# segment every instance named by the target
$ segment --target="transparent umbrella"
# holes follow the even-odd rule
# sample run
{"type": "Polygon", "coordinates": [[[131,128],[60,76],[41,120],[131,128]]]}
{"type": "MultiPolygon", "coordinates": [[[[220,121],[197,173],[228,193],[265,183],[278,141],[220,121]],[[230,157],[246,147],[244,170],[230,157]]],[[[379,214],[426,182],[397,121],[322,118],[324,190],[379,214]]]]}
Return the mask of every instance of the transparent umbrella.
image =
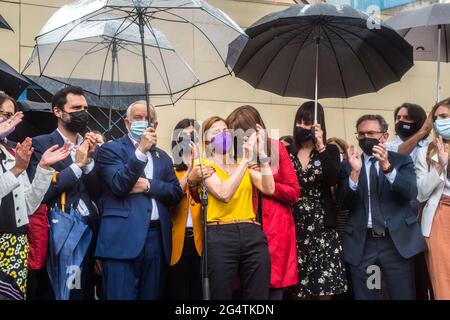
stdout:
{"type": "MultiPolygon", "coordinates": [[[[103,96],[144,95],[148,100],[150,96],[162,96],[171,97],[199,85],[230,74],[230,70],[225,63],[229,43],[244,32],[225,14],[202,0],[78,0],[63,6],[51,17],[36,37],[37,56],[40,75],[57,80],[66,79],[68,83],[73,84],[73,79],[93,80],[85,90],[103,96]],[[123,33],[121,40],[131,40],[134,44],[133,50],[122,50],[128,58],[119,57],[119,61],[125,60],[118,70],[112,70],[114,63],[90,59],[83,63],[83,67],[77,67],[77,50],[93,53],[101,47],[92,48],[91,43],[80,43],[80,49],[64,49],[67,39],[75,39],[73,30],[77,30],[76,38],[83,32],[77,26],[115,21],[107,26],[112,29],[103,28],[103,33],[108,33],[116,38],[123,33]],[[184,60],[192,68],[192,73],[185,76],[180,76],[179,64],[165,58],[171,49],[180,54],[184,60]],[[105,74],[120,74],[120,82],[129,82],[130,86],[104,85],[105,74]],[[129,64],[127,59],[132,56],[142,57],[139,65],[135,58],[135,64],[129,64]],[[64,50],[59,59],[56,59],[62,45],[64,50]],[[153,37],[154,41],[147,41],[146,37],[153,37]]],[[[114,42],[109,40],[109,45],[100,50],[111,52],[108,59],[113,59],[114,42]]],[[[117,53],[123,48],[120,44],[116,44],[117,53]]],[[[86,32],[86,37],[92,35],[86,32]]]]}
{"type": "MultiPolygon", "coordinates": [[[[68,34],[55,45],[55,39],[47,38],[39,41],[34,54],[26,67],[24,74],[31,78],[41,73],[39,54],[55,48],[43,71],[45,78],[50,79],[50,83],[68,84],[83,87],[85,91],[102,98],[107,97],[133,97],[144,96],[145,90],[143,83],[133,81],[136,74],[142,69],[141,40],[139,34],[139,25],[132,23],[125,23],[106,16],[100,21],[94,21],[86,20],[72,28],[68,34]]],[[[165,36],[158,30],[153,28],[151,32],[147,29],[144,33],[145,58],[152,90],[167,98],[167,103],[173,104],[190,88],[196,85],[199,81],[187,63],[178,55],[165,36]]],[[[109,129],[111,129],[111,113],[114,101],[109,102],[109,129]]]]}

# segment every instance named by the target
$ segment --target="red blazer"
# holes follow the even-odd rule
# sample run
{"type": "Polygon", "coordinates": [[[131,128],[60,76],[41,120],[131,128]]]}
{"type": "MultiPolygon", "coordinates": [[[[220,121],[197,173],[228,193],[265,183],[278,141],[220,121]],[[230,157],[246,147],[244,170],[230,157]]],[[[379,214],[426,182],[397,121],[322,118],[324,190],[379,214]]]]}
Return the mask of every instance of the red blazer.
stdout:
{"type": "MultiPolygon", "coordinates": [[[[298,264],[296,244],[296,237],[295,226],[291,206],[299,200],[301,192],[296,173],[287,151],[284,145],[276,140],[271,139],[272,155],[272,160],[278,150],[279,166],[272,162],[271,164],[275,182],[275,190],[272,196],[262,196],[262,218],[263,230],[267,238],[271,261],[271,288],[281,288],[294,285],[298,283],[298,264]]],[[[253,195],[254,207],[257,213],[258,198],[256,191],[253,195]]]]}

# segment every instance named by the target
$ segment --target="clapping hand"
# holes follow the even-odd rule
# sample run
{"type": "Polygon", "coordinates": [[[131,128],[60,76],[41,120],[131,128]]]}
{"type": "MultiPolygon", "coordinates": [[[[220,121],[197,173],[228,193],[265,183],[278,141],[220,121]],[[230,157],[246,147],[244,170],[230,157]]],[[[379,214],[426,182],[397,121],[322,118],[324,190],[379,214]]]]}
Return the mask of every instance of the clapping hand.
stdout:
{"type": "Polygon", "coordinates": [[[22,121],[23,117],[24,116],[22,112],[16,112],[11,118],[4,121],[0,123],[0,136],[4,136],[3,135],[8,133],[22,121]]]}
{"type": "Polygon", "coordinates": [[[31,157],[34,151],[33,147],[32,146],[32,139],[28,137],[21,143],[17,143],[15,150],[15,165],[11,170],[11,171],[16,177],[20,175],[22,172],[26,170],[29,164],[30,160],[31,157]]]}
{"type": "Polygon", "coordinates": [[[70,154],[70,147],[68,141],[66,141],[64,145],[58,149],[58,145],[55,145],[46,150],[42,156],[40,162],[39,161],[39,166],[45,169],[48,169],[50,165],[51,166],[63,160],[69,156],[70,154]]]}

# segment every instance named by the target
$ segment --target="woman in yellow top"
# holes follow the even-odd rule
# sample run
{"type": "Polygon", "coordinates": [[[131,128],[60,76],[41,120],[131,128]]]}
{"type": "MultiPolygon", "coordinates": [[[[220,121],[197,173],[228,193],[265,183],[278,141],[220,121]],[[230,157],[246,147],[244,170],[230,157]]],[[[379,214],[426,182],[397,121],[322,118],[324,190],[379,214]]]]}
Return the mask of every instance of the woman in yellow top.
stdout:
{"type": "Polygon", "coordinates": [[[236,162],[230,151],[233,143],[233,138],[227,127],[225,120],[219,117],[213,117],[208,119],[203,123],[202,134],[206,159],[201,162],[205,165],[213,167],[216,171],[211,176],[205,180],[208,196],[207,218],[208,270],[211,298],[217,300],[231,300],[236,277],[239,276],[242,294],[244,299],[268,299],[270,282],[270,260],[266,237],[256,219],[253,208],[252,197],[254,186],[264,194],[270,195],[274,192],[275,186],[272,172],[269,166],[269,159],[264,151],[265,132],[259,127],[250,137],[246,136],[238,137],[238,142],[243,140],[242,149],[238,143],[238,155],[241,160],[236,162]],[[254,155],[258,156],[261,170],[248,169],[255,163],[254,155]]]}
{"type": "MultiPolygon", "coordinates": [[[[201,215],[201,206],[193,200],[188,184],[198,184],[201,178],[200,167],[194,167],[193,164],[196,148],[193,142],[197,134],[199,127],[194,119],[183,119],[175,126],[172,139],[172,154],[174,162],[175,173],[180,183],[184,196],[178,205],[172,212],[172,247],[171,266],[169,270],[167,282],[167,298],[174,300],[202,300],[201,277],[201,260],[203,233],[203,221],[201,215]]],[[[206,178],[210,177],[214,171],[211,167],[203,166],[203,173],[206,178]]]]}

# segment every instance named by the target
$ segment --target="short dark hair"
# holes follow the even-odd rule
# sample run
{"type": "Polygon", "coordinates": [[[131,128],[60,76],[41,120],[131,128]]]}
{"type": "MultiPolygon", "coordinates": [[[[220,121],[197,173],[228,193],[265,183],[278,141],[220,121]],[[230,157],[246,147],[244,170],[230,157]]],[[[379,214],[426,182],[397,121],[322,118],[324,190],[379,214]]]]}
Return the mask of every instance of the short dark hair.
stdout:
{"type": "Polygon", "coordinates": [[[378,121],[378,122],[380,126],[380,130],[384,133],[388,131],[388,124],[384,118],[383,116],[379,115],[368,114],[360,117],[357,121],[356,126],[356,130],[358,130],[360,124],[365,121],[378,121]]]}
{"type": "MultiPolygon", "coordinates": [[[[315,101],[307,101],[302,104],[298,109],[295,116],[293,127],[293,136],[295,136],[295,132],[296,124],[302,120],[306,123],[314,124],[314,115],[315,101]]],[[[323,132],[323,138],[324,142],[326,141],[327,133],[325,122],[324,110],[321,104],[317,102],[317,121],[320,125],[323,132]]],[[[296,145],[295,140],[292,149],[293,153],[297,153],[301,146],[296,145]]]]}
{"type": "Polygon", "coordinates": [[[395,121],[399,112],[402,108],[406,108],[408,111],[408,115],[414,122],[418,124],[419,127],[421,127],[425,121],[427,117],[425,110],[419,105],[411,103],[403,103],[403,104],[395,109],[394,114],[394,121],[395,121]]]}
{"type": "Polygon", "coordinates": [[[284,141],[290,144],[291,145],[295,144],[294,143],[294,139],[293,136],[289,135],[286,135],[279,138],[280,143],[282,141],[284,141]]]}
{"type": "Polygon", "coordinates": [[[83,90],[81,87],[75,86],[68,86],[58,91],[54,94],[51,103],[52,101],[52,107],[56,107],[60,109],[60,110],[64,110],[64,106],[67,102],[67,96],[68,94],[72,94],[76,95],[83,96],[85,95],[83,90]]]}

